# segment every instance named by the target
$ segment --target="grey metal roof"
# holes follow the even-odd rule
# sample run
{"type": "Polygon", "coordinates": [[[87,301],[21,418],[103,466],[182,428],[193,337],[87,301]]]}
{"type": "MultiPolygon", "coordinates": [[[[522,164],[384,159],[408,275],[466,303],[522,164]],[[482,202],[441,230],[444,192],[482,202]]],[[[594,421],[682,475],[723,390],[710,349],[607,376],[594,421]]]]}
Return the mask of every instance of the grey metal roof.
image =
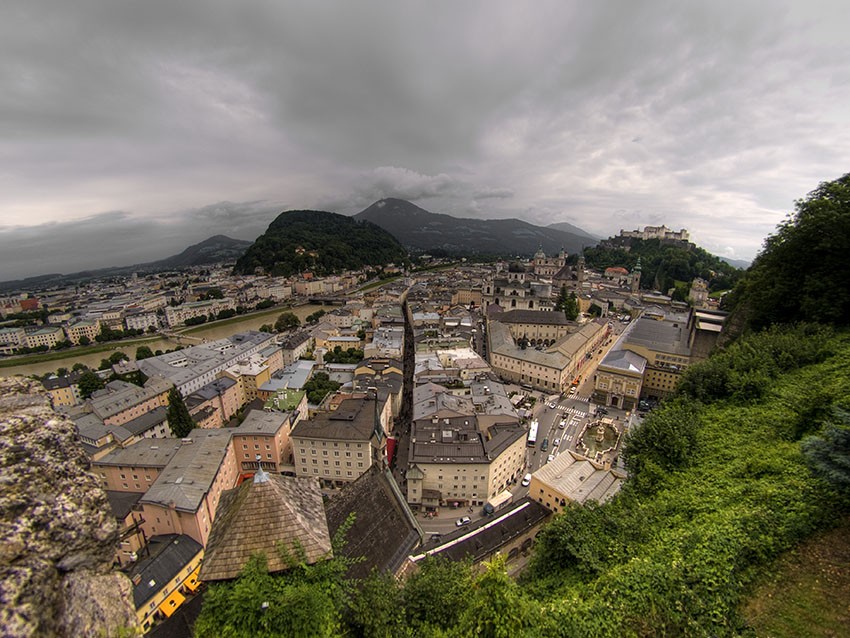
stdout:
{"type": "Polygon", "coordinates": [[[155,536],[150,539],[148,547],[152,555],[140,561],[134,566],[129,575],[134,581],[134,604],[139,609],[182,571],[199,553],[203,551],[203,547],[189,536],[172,534],[174,535],[155,536]]]}
{"type": "Polygon", "coordinates": [[[642,356],[627,350],[613,349],[608,352],[603,360],[599,363],[599,368],[607,368],[642,375],[647,364],[647,360],[642,356]]]}
{"type": "Polygon", "coordinates": [[[126,422],[122,427],[134,435],[141,435],[146,431],[161,424],[167,420],[167,408],[159,406],[141,416],[126,422]]]}
{"type": "Polygon", "coordinates": [[[290,437],[326,439],[344,441],[353,441],[364,442],[370,440],[376,427],[375,420],[375,401],[368,399],[344,399],[335,411],[316,414],[312,419],[300,421],[292,430],[290,437]]]}
{"type": "Polygon", "coordinates": [[[535,478],[572,501],[583,503],[589,500],[604,502],[618,492],[624,480],[623,476],[610,470],[600,469],[595,465],[585,458],[570,451],[558,455],[553,461],[544,465],[533,474],[535,478]]]}
{"type": "Polygon", "coordinates": [[[142,502],[169,507],[173,505],[176,509],[192,513],[196,512],[204,497],[209,491],[229,446],[232,433],[231,429],[208,429],[194,428],[187,439],[183,439],[180,447],[143,497],[142,502]]]}
{"type": "Polygon", "coordinates": [[[164,468],[181,446],[181,440],[170,438],[162,439],[143,439],[125,448],[113,450],[103,457],[93,462],[93,465],[148,467],[164,468]]]}
{"type": "Polygon", "coordinates": [[[289,422],[289,414],[284,412],[257,410],[251,410],[247,415],[245,419],[237,428],[233,429],[233,433],[241,435],[261,434],[264,435],[275,434],[289,422]]]}
{"type": "Polygon", "coordinates": [[[646,347],[651,350],[685,356],[689,356],[687,318],[678,317],[673,320],[664,319],[660,320],[642,316],[633,322],[633,325],[624,340],[626,344],[632,344],[646,347]]]}

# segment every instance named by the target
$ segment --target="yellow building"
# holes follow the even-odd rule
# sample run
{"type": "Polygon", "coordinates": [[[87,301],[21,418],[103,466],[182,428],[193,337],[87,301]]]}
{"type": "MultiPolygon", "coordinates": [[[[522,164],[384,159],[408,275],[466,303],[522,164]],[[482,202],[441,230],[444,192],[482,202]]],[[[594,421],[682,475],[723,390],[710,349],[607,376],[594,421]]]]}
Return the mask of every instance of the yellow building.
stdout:
{"type": "Polygon", "coordinates": [[[606,470],[599,464],[593,462],[571,451],[565,451],[533,473],[529,489],[529,497],[541,504],[554,513],[562,511],[570,501],[582,504],[591,501],[604,502],[618,492],[625,478],[623,474],[610,470],[606,470]]]}
{"type": "Polygon", "coordinates": [[[87,338],[89,342],[93,343],[98,334],[101,332],[101,325],[99,321],[82,321],[68,326],[65,331],[69,340],[75,345],[79,345],[80,341],[83,337],[87,338]]]}
{"type": "Polygon", "coordinates": [[[129,574],[134,586],[134,601],[139,624],[146,633],[159,620],[170,617],[191,593],[195,592],[199,585],[198,575],[205,550],[200,544],[186,535],[171,534],[152,537],[144,552],[149,553],[137,563],[129,574]]]}

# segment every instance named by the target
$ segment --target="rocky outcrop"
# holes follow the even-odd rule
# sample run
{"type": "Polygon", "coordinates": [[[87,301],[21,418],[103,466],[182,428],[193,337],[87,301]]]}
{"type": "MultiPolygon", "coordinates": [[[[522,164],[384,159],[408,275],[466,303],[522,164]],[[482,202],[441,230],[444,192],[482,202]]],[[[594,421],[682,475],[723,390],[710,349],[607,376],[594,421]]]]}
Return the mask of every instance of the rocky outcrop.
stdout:
{"type": "Polygon", "coordinates": [[[0,625],[4,636],[110,636],[120,628],[136,629],[131,583],[124,575],[110,571],[118,531],[104,492],[97,479],[89,470],[90,463],[76,437],[73,422],[53,411],[49,398],[38,383],[22,378],[0,379],[0,625]]]}

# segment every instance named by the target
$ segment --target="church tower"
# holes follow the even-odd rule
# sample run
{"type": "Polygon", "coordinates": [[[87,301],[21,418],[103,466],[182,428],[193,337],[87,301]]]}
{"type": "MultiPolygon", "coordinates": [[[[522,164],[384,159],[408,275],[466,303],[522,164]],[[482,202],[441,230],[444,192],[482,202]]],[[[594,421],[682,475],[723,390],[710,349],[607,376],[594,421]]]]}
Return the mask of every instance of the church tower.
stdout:
{"type": "Polygon", "coordinates": [[[636,265],[632,273],[631,284],[631,290],[632,294],[638,294],[639,290],[639,286],[641,275],[641,261],[639,256],[636,265]]]}

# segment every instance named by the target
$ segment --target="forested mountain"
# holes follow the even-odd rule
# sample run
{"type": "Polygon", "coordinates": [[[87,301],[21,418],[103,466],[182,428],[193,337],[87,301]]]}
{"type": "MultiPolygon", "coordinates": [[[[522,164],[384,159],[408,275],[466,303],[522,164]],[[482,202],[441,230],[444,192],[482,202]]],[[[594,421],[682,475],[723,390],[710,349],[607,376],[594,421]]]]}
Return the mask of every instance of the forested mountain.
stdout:
{"type": "Polygon", "coordinates": [[[637,265],[639,258],[641,266],[641,288],[661,291],[665,293],[679,282],[683,282],[689,287],[692,280],[699,277],[709,282],[710,291],[731,289],[744,273],[720,258],[694,245],[672,244],[656,239],[645,240],[629,238],[624,242],[618,242],[619,238],[613,238],[584,250],[585,260],[589,267],[601,270],[609,267],[620,266],[632,271],[637,265]]]}
{"type": "Polygon", "coordinates": [[[310,271],[319,276],[370,266],[378,267],[390,263],[401,265],[408,262],[407,252],[392,235],[373,223],[329,212],[304,210],[294,210],[281,213],[236,263],[235,273],[252,274],[258,268],[277,276],[286,276],[305,271],[310,271]]]}
{"type": "Polygon", "coordinates": [[[531,256],[541,247],[549,255],[557,254],[562,248],[570,253],[579,252],[582,247],[595,244],[597,240],[585,233],[581,235],[550,227],[544,228],[516,219],[493,219],[487,220],[455,217],[445,214],[432,213],[405,200],[388,198],[378,201],[356,215],[357,219],[369,220],[388,231],[410,250],[452,255],[531,256]]]}

